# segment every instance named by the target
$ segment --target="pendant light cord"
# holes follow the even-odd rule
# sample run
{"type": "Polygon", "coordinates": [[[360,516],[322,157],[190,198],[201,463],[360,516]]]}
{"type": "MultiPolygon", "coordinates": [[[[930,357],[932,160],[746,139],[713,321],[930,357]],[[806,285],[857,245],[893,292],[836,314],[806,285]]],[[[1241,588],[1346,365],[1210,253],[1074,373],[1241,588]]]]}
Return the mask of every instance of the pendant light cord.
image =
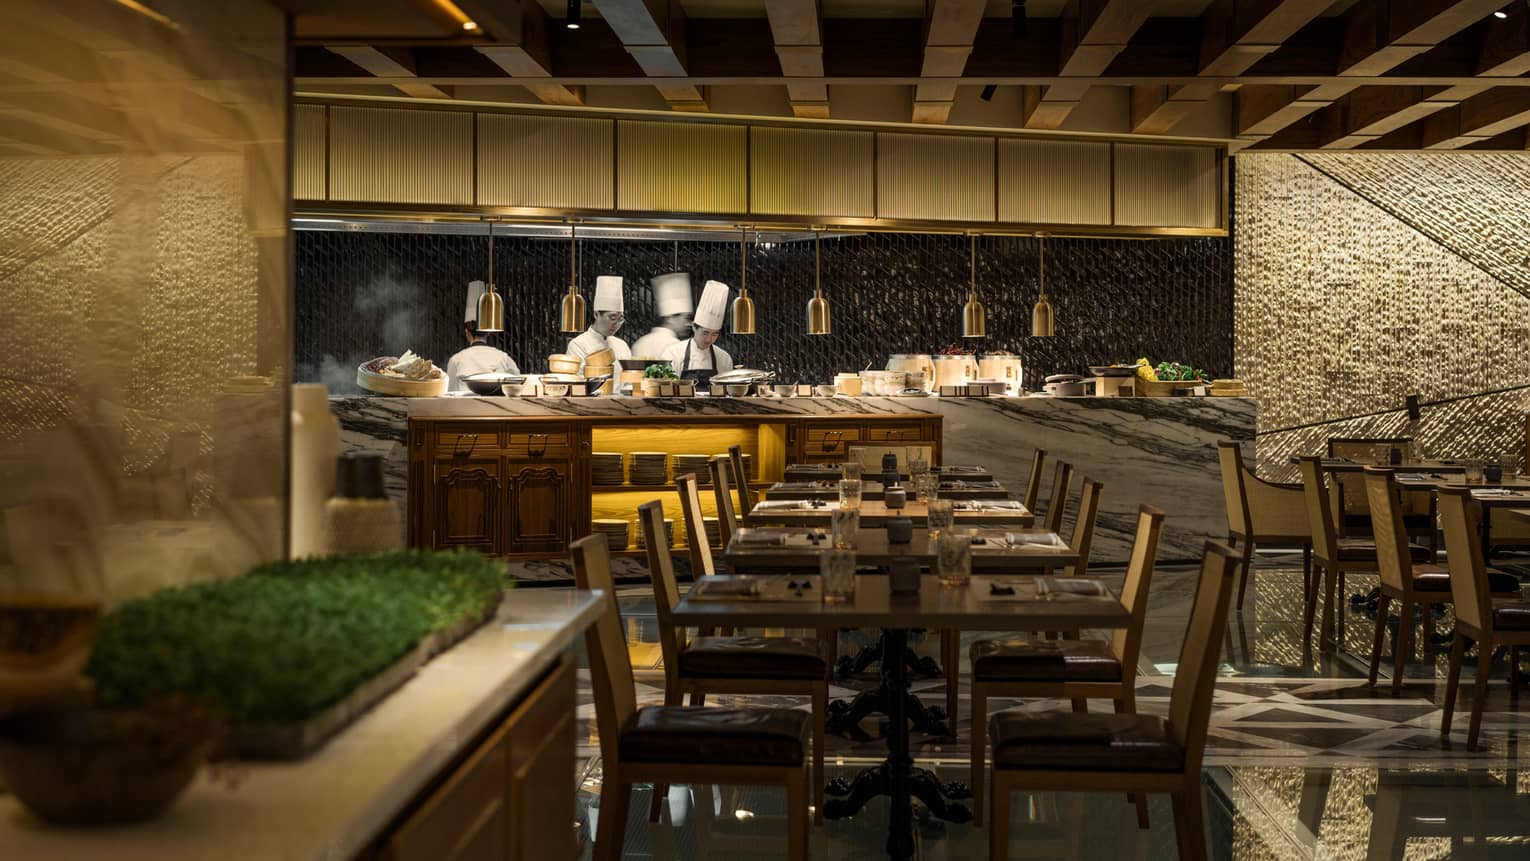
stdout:
{"type": "Polygon", "coordinates": [[[970,268],[971,280],[970,291],[972,296],[976,298],[976,269],[975,256],[976,234],[970,234],[970,268]]]}
{"type": "Polygon", "coordinates": [[[494,247],[492,230],[494,221],[491,219],[487,222],[488,230],[488,249],[489,265],[488,282],[489,290],[492,292],[494,288],[494,247]]]}
{"type": "Polygon", "coordinates": [[[1039,279],[1040,297],[1045,298],[1045,233],[1038,233],[1039,249],[1039,279]]]}
{"type": "Polygon", "coordinates": [[[814,232],[815,246],[815,295],[821,295],[821,234],[817,231],[814,232]]]}
{"type": "Polygon", "coordinates": [[[741,270],[740,291],[741,295],[747,291],[747,228],[741,225],[741,270]]]}
{"type": "Polygon", "coordinates": [[[577,225],[570,221],[570,237],[571,241],[570,250],[570,268],[571,286],[577,286],[578,282],[576,261],[577,257],[577,244],[576,235],[577,225]]]}

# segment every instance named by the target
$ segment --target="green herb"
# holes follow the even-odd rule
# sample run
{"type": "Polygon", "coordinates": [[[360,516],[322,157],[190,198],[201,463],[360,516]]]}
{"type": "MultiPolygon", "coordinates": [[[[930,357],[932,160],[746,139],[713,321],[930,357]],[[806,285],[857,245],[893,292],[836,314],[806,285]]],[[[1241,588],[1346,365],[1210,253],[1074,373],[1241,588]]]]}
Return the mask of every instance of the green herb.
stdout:
{"type": "Polygon", "coordinates": [[[168,589],[122,605],[103,618],[88,672],[95,681],[99,701],[105,706],[139,706],[181,694],[201,699],[241,722],[296,722],[315,716],[412,650],[426,636],[492,609],[507,586],[500,564],[474,553],[404,551],[384,554],[331,557],[263,565],[241,578],[168,589]]]}
{"type": "Polygon", "coordinates": [[[1154,370],[1159,381],[1193,381],[1206,379],[1206,375],[1204,371],[1185,364],[1174,362],[1162,362],[1154,370]]]}
{"type": "Polygon", "coordinates": [[[645,369],[644,377],[651,379],[664,379],[669,380],[678,379],[679,375],[675,372],[670,363],[656,363],[648,365],[645,369]]]}

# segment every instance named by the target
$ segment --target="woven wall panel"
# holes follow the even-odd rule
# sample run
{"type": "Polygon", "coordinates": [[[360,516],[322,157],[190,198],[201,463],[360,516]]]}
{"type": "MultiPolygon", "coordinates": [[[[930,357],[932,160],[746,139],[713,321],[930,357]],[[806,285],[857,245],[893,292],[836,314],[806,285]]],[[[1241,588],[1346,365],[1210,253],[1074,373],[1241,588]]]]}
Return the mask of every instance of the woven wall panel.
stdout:
{"type": "Polygon", "coordinates": [[[747,212],[748,183],[747,172],[748,130],[746,126],[671,122],[617,121],[617,204],[620,209],[644,212],[737,213],[747,212]]]}
{"type": "Polygon", "coordinates": [[[1038,224],[1077,224],[1106,225],[1111,223],[1111,145],[1107,143],[1001,139],[998,145],[999,221],[1038,224]]]}
{"type": "Polygon", "coordinates": [[[473,114],[465,112],[338,106],[330,107],[329,158],[330,200],[396,203],[472,204],[473,200],[473,114]]]}
{"type": "Polygon", "coordinates": [[[1205,228],[1218,227],[1221,221],[1221,160],[1217,151],[1206,147],[1117,143],[1115,147],[1115,224],[1130,226],[1159,226],[1205,228]]]}
{"type": "Polygon", "coordinates": [[[293,174],[293,196],[295,200],[324,200],[326,196],[327,151],[326,140],[327,109],[324,105],[298,104],[293,107],[293,138],[292,142],[293,174]]]}
{"type": "Polygon", "coordinates": [[[884,218],[924,220],[991,221],[995,218],[994,184],[995,139],[990,137],[888,133],[878,133],[877,138],[877,216],[884,218]]]}
{"type": "Polygon", "coordinates": [[[477,115],[477,201],[480,205],[586,209],[611,209],[614,204],[614,124],[611,120],[484,113],[477,115]]]}
{"type": "Polygon", "coordinates": [[[835,131],[757,127],[750,131],[750,208],[753,213],[784,215],[810,215],[869,218],[875,217],[874,135],[870,132],[835,131]]]}

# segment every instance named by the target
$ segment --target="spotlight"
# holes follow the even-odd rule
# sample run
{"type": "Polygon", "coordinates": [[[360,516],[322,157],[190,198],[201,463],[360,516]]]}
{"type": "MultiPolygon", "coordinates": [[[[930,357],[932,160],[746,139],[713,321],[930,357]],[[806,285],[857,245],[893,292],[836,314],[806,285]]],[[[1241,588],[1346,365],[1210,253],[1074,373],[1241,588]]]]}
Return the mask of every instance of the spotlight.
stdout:
{"type": "Polygon", "coordinates": [[[577,30],[581,28],[581,0],[568,0],[565,24],[566,29],[577,30]]]}
{"type": "Polygon", "coordinates": [[[1494,17],[1501,19],[1508,19],[1508,13],[1504,11],[1500,10],[1493,13],[1494,17]]]}
{"type": "Polygon", "coordinates": [[[478,26],[476,22],[470,20],[462,23],[462,30],[469,32],[473,32],[477,30],[478,26]]]}
{"type": "Polygon", "coordinates": [[[996,91],[996,85],[992,84],[984,86],[980,94],[980,99],[986,102],[992,99],[996,91]]]}
{"type": "Polygon", "coordinates": [[[1021,38],[1025,36],[1027,32],[1026,0],[1012,0],[1012,21],[1013,35],[1017,38],[1021,38]]]}

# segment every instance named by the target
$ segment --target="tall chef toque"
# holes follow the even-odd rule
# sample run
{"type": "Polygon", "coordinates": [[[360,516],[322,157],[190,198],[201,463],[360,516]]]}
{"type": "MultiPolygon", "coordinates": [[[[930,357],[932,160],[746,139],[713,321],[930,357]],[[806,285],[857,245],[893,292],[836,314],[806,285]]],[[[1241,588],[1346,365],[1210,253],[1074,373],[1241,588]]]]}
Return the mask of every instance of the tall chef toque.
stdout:
{"type": "Polygon", "coordinates": [[[694,317],[694,325],[709,329],[719,329],[723,328],[728,303],[729,287],[721,282],[709,280],[705,286],[694,317]]]}
{"type": "Polygon", "coordinates": [[[480,280],[474,280],[468,284],[464,317],[464,323],[477,323],[477,318],[479,300],[485,290],[485,283],[480,280]]]}
{"type": "Polygon", "coordinates": [[[624,312],[624,307],[622,290],[623,280],[621,276],[603,275],[597,277],[593,305],[595,311],[605,311],[624,312]]]}
{"type": "Polygon", "coordinates": [[[688,273],[671,273],[658,276],[650,280],[655,298],[655,312],[658,317],[666,317],[677,314],[691,313],[694,309],[690,279],[688,273]]]}

